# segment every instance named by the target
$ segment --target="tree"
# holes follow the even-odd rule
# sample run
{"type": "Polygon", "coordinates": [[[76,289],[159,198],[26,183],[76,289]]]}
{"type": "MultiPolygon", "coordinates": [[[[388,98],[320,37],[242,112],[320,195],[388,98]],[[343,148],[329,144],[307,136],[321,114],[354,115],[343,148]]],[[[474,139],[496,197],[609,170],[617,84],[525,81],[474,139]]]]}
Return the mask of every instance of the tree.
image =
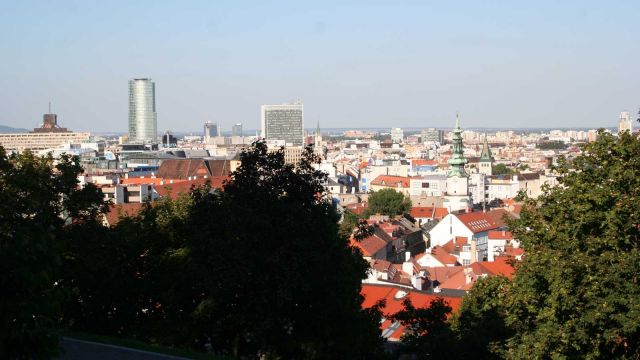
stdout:
{"type": "Polygon", "coordinates": [[[399,321],[406,328],[401,340],[407,347],[407,351],[422,358],[433,358],[437,359],[451,356],[453,348],[452,335],[450,325],[447,319],[451,313],[452,309],[446,301],[442,298],[438,297],[431,301],[429,305],[422,308],[416,308],[409,298],[403,299],[403,309],[394,314],[392,314],[390,318],[395,321],[399,321]]]}
{"type": "Polygon", "coordinates": [[[527,199],[520,218],[511,224],[512,230],[525,248],[527,256],[518,268],[509,292],[508,302],[507,325],[516,333],[508,341],[505,357],[513,358],[640,358],[640,169],[640,141],[634,136],[624,132],[618,139],[600,130],[597,141],[587,144],[582,155],[575,158],[571,165],[561,159],[558,168],[560,186],[545,191],[537,200],[527,199]]]}
{"type": "Polygon", "coordinates": [[[82,224],[95,219],[100,212],[104,210],[99,191],[91,185],[79,189],[77,177],[82,171],[77,159],[64,155],[56,164],[51,156],[39,157],[28,152],[18,155],[7,155],[4,149],[0,147],[0,232],[0,288],[4,289],[0,300],[0,358],[49,358],[57,352],[57,338],[52,331],[60,314],[60,301],[63,294],[58,283],[62,258],[63,242],[67,234],[82,224]]]}
{"type": "Polygon", "coordinates": [[[347,239],[338,234],[338,214],[330,201],[326,200],[324,184],[326,174],[313,169],[312,162],[318,160],[308,148],[297,166],[285,163],[283,151],[268,152],[265,142],[258,142],[240,156],[241,164],[220,194],[195,192],[188,228],[195,230],[190,241],[190,252],[197,273],[203,274],[195,289],[203,295],[193,315],[202,332],[216,350],[230,353],[234,357],[261,354],[267,357],[295,359],[368,358],[376,354],[381,346],[378,318],[362,308],[361,283],[368,268],[359,251],[348,245],[347,239]]]}
{"type": "Polygon", "coordinates": [[[494,165],[492,169],[492,174],[495,175],[509,175],[513,173],[513,170],[507,167],[505,164],[500,163],[495,165],[494,165]]]}
{"type": "Polygon", "coordinates": [[[368,207],[365,213],[366,217],[377,213],[390,216],[400,215],[411,210],[411,200],[401,193],[389,188],[388,188],[369,193],[368,203],[368,207]]]}
{"type": "Polygon", "coordinates": [[[451,320],[453,333],[456,339],[456,357],[463,358],[478,357],[483,359],[500,358],[506,341],[512,334],[505,320],[508,309],[506,302],[509,291],[510,280],[501,276],[482,278],[478,279],[471,290],[463,299],[459,312],[453,315],[451,320]]]}

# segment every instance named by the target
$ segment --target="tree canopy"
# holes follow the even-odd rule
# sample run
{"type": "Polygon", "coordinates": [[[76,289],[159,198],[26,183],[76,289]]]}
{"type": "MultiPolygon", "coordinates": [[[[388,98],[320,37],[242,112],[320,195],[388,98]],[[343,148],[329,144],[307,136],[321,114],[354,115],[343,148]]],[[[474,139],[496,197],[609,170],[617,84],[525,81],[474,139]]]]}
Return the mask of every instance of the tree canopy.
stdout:
{"type": "Polygon", "coordinates": [[[411,209],[411,200],[403,194],[394,190],[394,189],[387,188],[376,191],[370,193],[368,199],[368,207],[365,213],[367,217],[374,214],[379,214],[391,216],[401,215],[411,209]]]}
{"type": "Polygon", "coordinates": [[[527,253],[526,258],[518,268],[508,298],[509,309],[506,320],[516,334],[508,340],[508,357],[518,358],[525,357],[636,358],[640,355],[640,142],[637,137],[624,132],[618,139],[600,130],[597,141],[585,145],[583,155],[576,157],[570,165],[561,159],[558,169],[560,186],[548,190],[537,200],[528,199],[519,219],[511,224],[516,237],[520,239],[527,253]]]}
{"type": "Polygon", "coordinates": [[[0,236],[0,286],[3,290],[0,300],[0,358],[49,358],[57,352],[57,338],[51,334],[59,315],[62,295],[58,281],[61,269],[63,242],[69,233],[82,224],[95,218],[101,210],[101,196],[95,187],[77,188],[77,177],[81,171],[78,160],[64,155],[56,164],[51,156],[40,157],[28,152],[18,155],[8,155],[0,146],[0,236]]]}
{"type": "Polygon", "coordinates": [[[145,206],[138,216],[122,219],[111,229],[95,229],[90,239],[71,238],[70,254],[64,283],[72,294],[65,309],[65,321],[74,328],[91,332],[120,335],[168,345],[211,349],[217,353],[250,358],[263,355],[267,358],[299,359],[374,358],[382,345],[378,324],[380,313],[375,309],[362,309],[361,283],[369,266],[338,230],[339,215],[327,197],[324,185],[327,175],[311,167],[315,157],[310,150],[296,166],[285,163],[283,151],[270,152],[264,143],[259,142],[240,155],[241,164],[220,192],[204,186],[176,200],[164,199],[145,206]]]}

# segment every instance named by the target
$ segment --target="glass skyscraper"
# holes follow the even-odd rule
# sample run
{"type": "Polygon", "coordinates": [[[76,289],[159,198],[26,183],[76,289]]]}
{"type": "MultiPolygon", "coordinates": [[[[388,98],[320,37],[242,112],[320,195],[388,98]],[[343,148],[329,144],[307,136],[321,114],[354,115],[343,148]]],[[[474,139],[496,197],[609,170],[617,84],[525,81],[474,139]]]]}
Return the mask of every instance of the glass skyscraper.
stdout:
{"type": "Polygon", "coordinates": [[[303,111],[303,104],[297,103],[296,104],[276,105],[263,105],[261,113],[262,121],[262,137],[269,143],[279,144],[287,146],[303,146],[304,142],[303,111]]]}
{"type": "Polygon", "coordinates": [[[145,143],[157,141],[157,116],[155,102],[155,83],[147,78],[134,79],[129,81],[129,141],[137,143],[145,143]]]}

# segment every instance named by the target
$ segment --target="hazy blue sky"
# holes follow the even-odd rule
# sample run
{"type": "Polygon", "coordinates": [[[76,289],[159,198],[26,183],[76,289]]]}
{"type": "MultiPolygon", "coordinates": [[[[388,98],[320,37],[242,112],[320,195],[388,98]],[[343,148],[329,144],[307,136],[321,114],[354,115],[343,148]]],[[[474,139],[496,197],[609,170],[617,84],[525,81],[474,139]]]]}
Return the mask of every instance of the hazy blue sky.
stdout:
{"type": "Polygon", "coordinates": [[[233,123],[243,122],[245,129],[259,127],[259,105],[303,100],[306,126],[313,127],[318,119],[323,127],[440,127],[451,126],[456,112],[460,112],[463,127],[527,127],[616,126],[619,111],[628,110],[636,114],[640,101],[640,1],[391,1],[104,1],[22,1],[0,0],[0,124],[31,128],[39,123],[50,99],[63,125],[76,130],[127,130],[127,81],[134,77],[150,77],[156,81],[158,130],[200,130],[205,120],[217,121],[228,131],[233,123]]]}

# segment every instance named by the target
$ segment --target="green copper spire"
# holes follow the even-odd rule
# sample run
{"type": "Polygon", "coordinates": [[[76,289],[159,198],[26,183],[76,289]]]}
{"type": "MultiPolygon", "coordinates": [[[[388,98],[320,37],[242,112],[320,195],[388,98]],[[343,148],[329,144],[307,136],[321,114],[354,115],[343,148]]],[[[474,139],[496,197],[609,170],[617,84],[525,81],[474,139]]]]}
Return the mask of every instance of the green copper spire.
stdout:
{"type": "Polygon", "coordinates": [[[480,162],[492,162],[493,160],[492,154],[489,146],[486,133],[485,133],[483,145],[483,147],[480,158],[480,162]]]}
{"type": "Polygon", "coordinates": [[[446,175],[449,177],[466,177],[467,175],[464,169],[464,165],[467,163],[467,159],[464,157],[463,150],[462,136],[461,135],[462,131],[459,124],[459,117],[456,113],[456,123],[455,127],[452,132],[453,133],[452,140],[452,156],[448,161],[450,168],[446,175]]]}

